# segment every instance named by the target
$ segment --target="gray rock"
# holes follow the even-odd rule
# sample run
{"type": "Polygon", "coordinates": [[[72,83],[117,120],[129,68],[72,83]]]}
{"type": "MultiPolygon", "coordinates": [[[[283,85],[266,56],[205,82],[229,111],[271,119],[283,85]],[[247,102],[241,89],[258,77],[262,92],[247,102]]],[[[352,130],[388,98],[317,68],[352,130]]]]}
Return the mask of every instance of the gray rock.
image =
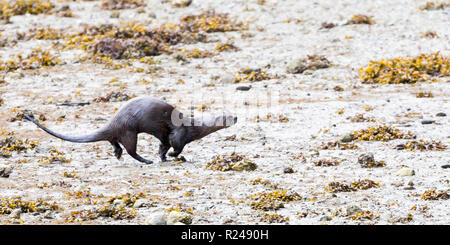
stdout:
{"type": "Polygon", "coordinates": [[[250,85],[248,86],[240,86],[236,87],[236,90],[242,91],[246,91],[250,90],[252,86],[250,85]]]}
{"type": "Polygon", "coordinates": [[[446,117],[447,116],[446,113],[440,112],[435,115],[438,117],[446,117]]]}
{"type": "Polygon", "coordinates": [[[347,142],[351,142],[353,139],[353,134],[347,134],[343,136],[340,140],[340,141],[345,143],[347,142]]]}
{"type": "Polygon", "coordinates": [[[446,164],[444,165],[440,166],[445,169],[450,168],[450,164],[446,164]]]}
{"type": "Polygon", "coordinates": [[[423,120],[422,119],[421,124],[425,124],[423,125],[427,124],[431,124],[435,122],[435,120],[423,120]]]}
{"type": "Polygon", "coordinates": [[[1,166],[0,167],[0,177],[8,178],[12,172],[12,167],[7,166],[3,165],[1,166]]]}
{"type": "Polygon", "coordinates": [[[347,216],[352,215],[357,212],[362,211],[362,210],[359,206],[355,205],[350,205],[352,206],[348,206],[346,209],[346,214],[347,216]]]}
{"type": "Polygon", "coordinates": [[[365,168],[375,167],[379,167],[384,166],[384,162],[382,161],[375,161],[373,153],[362,153],[358,158],[358,164],[365,168]]]}
{"type": "Polygon", "coordinates": [[[167,217],[165,213],[161,212],[156,212],[152,214],[151,214],[147,220],[146,219],[146,224],[149,225],[167,225],[167,217]]]}
{"type": "Polygon", "coordinates": [[[121,199],[115,199],[113,202],[113,206],[116,207],[125,207],[126,205],[125,201],[121,199]]]}

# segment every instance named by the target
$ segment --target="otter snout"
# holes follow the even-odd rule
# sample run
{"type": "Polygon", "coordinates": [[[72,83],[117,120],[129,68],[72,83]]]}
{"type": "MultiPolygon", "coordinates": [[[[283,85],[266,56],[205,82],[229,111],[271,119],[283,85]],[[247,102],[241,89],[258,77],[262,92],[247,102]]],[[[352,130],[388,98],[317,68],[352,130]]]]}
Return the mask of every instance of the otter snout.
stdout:
{"type": "Polygon", "coordinates": [[[215,126],[229,127],[237,123],[237,116],[229,116],[226,115],[216,118],[216,124],[215,126]]]}

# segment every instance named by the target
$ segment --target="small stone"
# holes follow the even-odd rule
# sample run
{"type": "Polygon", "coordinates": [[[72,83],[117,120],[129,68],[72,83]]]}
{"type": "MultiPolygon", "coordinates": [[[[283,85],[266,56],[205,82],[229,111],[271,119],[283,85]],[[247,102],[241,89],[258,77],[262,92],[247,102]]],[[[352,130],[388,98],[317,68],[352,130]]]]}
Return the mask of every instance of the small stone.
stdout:
{"type": "Polygon", "coordinates": [[[320,219],[320,221],[330,221],[333,219],[329,216],[322,216],[320,219]]]}
{"type": "Polygon", "coordinates": [[[384,162],[385,161],[375,161],[373,153],[363,153],[365,154],[361,154],[358,158],[358,164],[365,168],[376,167],[380,167],[385,165],[384,162]]]}
{"type": "Polygon", "coordinates": [[[349,142],[351,142],[353,139],[353,134],[347,134],[343,136],[340,141],[344,143],[349,142]]]}
{"type": "Polygon", "coordinates": [[[347,216],[352,215],[357,212],[361,211],[363,210],[359,207],[355,205],[350,205],[352,206],[348,206],[346,209],[346,214],[347,216]]]}
{"type": "Polygon", "coordinates": [[[139,208],[146,207],[150,206],[150,202],[149,204],[148,200],[144,199],[137,199],[134,204],[133,207],[135,208],[139,208]]]}
{"type": "Polygon", "coordinates": [[[126,205],[125,201],[121,199],[115,199],[113,202],[113,206],[116,207],[125,207],[126,205]]]}
{"type": "Polygon", "coordinates": [[[165,213],[161,212],[156,212],[152,214],[151,214],[149,218],[146,220],[146,224],[149,225],[167,225],[167,217],[165,213]]]}
{"type": "Polygon", "coordinates": [[[112,11],[110,17],[113,18],[119,18],[120,16],[120,12],[116,10],[114,11],[112,11]]]}
{"type": "Polygon", "coordinates": [[[188,213],[185,212],[173,211],[171,212],[170,212],[167,218],[167,224],[169,225],[173,225],[179,222],[183,223],[184,224],[191,224],[192,222],[192,215],[188,213]]]}
{"type": "Polygon", "coordinates": [[[5,165],[1,166],[0,167],[0,177],[8,178],[12,172],[12,168],[8,166],[3,166],[5,165]]]}
{"type": "Polygon", "coordinates": [[[435,120],[423,120],[422,119],[421,124],[425,124],[423,125],[427,124],[431,124],[435,122],[435,120]]]}
{"type": "Polygon", "coordinates": [[[20,218],[21,213],[22,215],[22,210],[20,208],[16,208],[18,209],[15,209],[11,212],[9,216],[12,218],[16,218],[16,219],[20,218]]]}
{"type": "Polygon", "coordinates": [[[230,84],[234,83],[235,79],[232,75],[227,75],[229,74],[225,75],[221,78],[220,82],[224,84],[230,84]]]}
{"type": "Polygon", "coordinates": [[[440,112],[435,115],[438,117],[446,117],[447,116],[446,113],[440,112]]]}
{"type": "Polygon", "coordinates": [[[410,168],[405,167],[403,168],[402,168],[398,171],[397,171],[396,175],[399,176],[411,176],[415,175],[415,171],[414,170],[410,168]]]}
{"type": "Polygon", "coordinates": [[[400,144],[396,146],[395,149],[400,150],[406,149],[405,148],[404,144],[400,144]]]}
{"type": "Polygon", "coordinates": [[[450,168],[450,164],[446,164],[444,165],[440,166],[445,169],[450,168]]]}
{"type": "Polygon", "coordinates": [[[294,170],[290,167],[285,167],[283,171],[285,173],[294,173],[294,170]]]}
{"type": "Polygon", "coordinates": [[[51,211],[49,210],[45,212],[43,216],[45,219],[54,219],[55,217],[54,213],[51,211]]]}
{"type": "Polygon", "coordinates": [[[236,87],[236,90],[243,91],[247,91],[251,89],[251,85],[247,86],[240,86],[236,87]]]}

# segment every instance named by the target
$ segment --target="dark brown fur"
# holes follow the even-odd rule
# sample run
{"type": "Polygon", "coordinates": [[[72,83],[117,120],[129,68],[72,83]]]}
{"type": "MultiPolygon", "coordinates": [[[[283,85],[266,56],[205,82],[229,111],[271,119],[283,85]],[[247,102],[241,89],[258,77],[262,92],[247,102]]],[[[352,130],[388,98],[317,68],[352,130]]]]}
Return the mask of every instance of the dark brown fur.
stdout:
{"type": "Polygon", "coordinates": [[[185,118],[182,113],[166,102],[147,96],[136,98],[131,100],[117,112],[105,126],[94,133],[82,136],[74,137],[59,134],[47,128],[29,116],[24,113],[24,117],[34,123],[48,133],[61,139],[73,142],[84,143],[102,141],[108,141],[113,145],[115,155],[119,160],[123,151],[120,144],[124,147],[128,154],[137,160],[149,164],[153,162],[145,159],[136,153],[137,137],[138,133],[147,133],[154,136],[160,140],[159,154],[162,161],[166,161],[166,154],[171,147],[175,150],[168,155],[176,158],[181,153],[185,145],[195,140],[200,139],[216,131],[230,126],[237,122],[237,117],[223,116],[217,117],[213,119],[205,121],[193,118],[185,118]],[[174,120],[174,115],[179,120],[174,120]]]}

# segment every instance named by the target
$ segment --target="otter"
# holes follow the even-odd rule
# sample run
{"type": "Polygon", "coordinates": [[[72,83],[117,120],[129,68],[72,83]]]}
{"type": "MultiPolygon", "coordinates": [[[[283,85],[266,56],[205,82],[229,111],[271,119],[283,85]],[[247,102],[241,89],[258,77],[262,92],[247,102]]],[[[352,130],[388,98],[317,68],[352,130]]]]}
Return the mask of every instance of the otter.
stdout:
{"type": "Polygon", "coordinates": [[[168,155],[172,157],[177,157],[182,151],[186,144],[204,137],[221,129],[227,128],[233,125],[237,122],[237,117],[223,115],[205,119],[201,118],[186,117],[173,106],[161,100],[148,96],[133,98],[125,104],[109,121],[106,125],[93,133],[81,136],[68,136],[57,133],[47,128],[34,119],[33,117],[24,113],[24,117],[35,124],[49,134],[66,141],[81,143],[85,143],[103,141],[107,141],[112,144],[116,158],[120,159],[122,152],[121,144],[130,156],[139,161],[148,164],[154,163],[152,161],[145,159],[136,153],[137,137],[138,133],[146,133],[154,136],[160,141],[159,150],[159,155],[162,162],[167,161],[166,154],[171,147],[174,149],[168,155]]]}

